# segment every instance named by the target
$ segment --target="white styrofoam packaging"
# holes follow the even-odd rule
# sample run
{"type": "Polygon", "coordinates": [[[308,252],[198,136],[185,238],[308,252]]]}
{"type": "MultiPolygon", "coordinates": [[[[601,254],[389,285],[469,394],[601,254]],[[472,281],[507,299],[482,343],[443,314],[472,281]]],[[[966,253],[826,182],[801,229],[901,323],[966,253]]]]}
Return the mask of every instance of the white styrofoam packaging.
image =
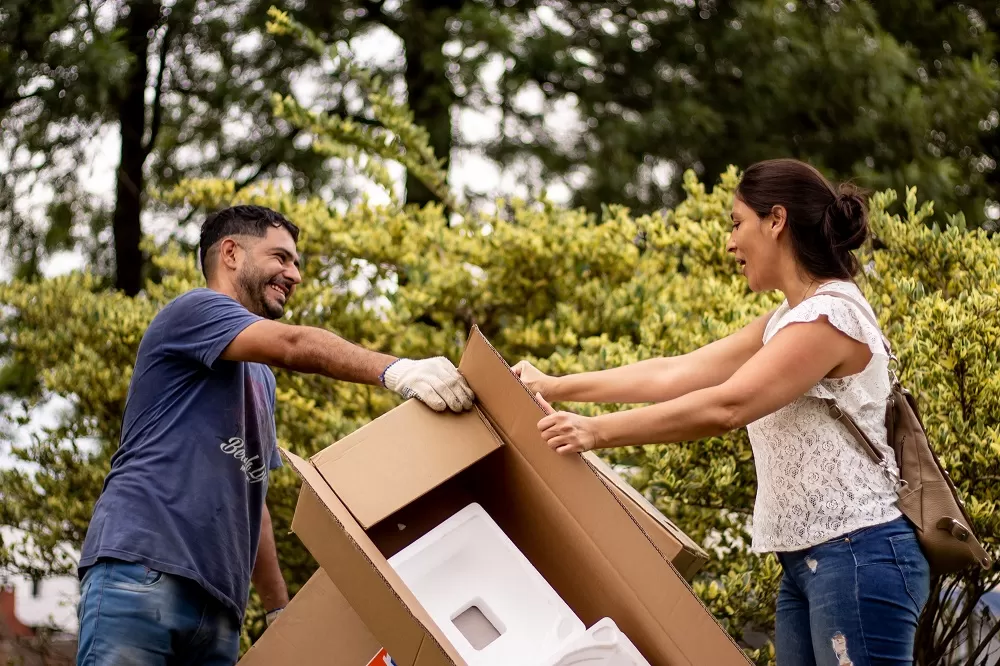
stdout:
{"type": "Polygon", "coordinates": [[[649,666],[649,663],[627,637],[610,618],[604,618],[585,631],[575,634],[553,653],[535,666],[649,666]]]}
{"type": "Polygon", "coordinates": [[[506,666],[529,663],[558,649],[568,638],[586,630],[582,622],[478,503],[472,503],[387,560],[469,666],[506,666]]]}

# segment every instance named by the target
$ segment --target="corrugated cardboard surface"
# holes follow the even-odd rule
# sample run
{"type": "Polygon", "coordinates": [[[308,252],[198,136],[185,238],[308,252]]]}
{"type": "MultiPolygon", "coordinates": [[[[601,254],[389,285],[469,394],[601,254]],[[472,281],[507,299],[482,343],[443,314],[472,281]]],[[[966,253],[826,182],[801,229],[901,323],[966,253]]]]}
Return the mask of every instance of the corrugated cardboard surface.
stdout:
{"type": "Polygon", "coordinates": [[[610,616],[653,664],[746,664],[748,659],[695,595],[684,579],[655,547],[648,536],[582,457],[557,455],[543,441],[536,425],[545,413],[481,333],[474,328],[459,367],[474,391],[479,402],[507,443],[518,451],[606,560],[615,575],[600,583],[609,584],[616,578],[623,580],[648,618],[610,616]],[[649,619],[657,624],[660,632],[649,628],[649,619]]]}
{"type": "Polygon", "coordinates": [[[292,522],[292,528],[344,595],[372,633],[400,666],[414,665],[418,653],[428,640],[435,644],[438,651],[458,660],[458,654],[433,627],[433,622],[364,531],[310,463],[284,450],[283,455],[303,478],[304,484],[292,522]]]}
{"type": "Polygon", "coordinates": [[[691,581],[696,574],[708,559],[708,554],[697,544],[671,522],[637,491],[623,479],[609,466],[592,452],[587,452],[581,455],[601,477],[605,483],[643,529],[661,552],[687,581],[691,581]]]}
{"type": "Polygon", "coordinates": [[[363,666],[382,648],[341,593],[333,584],[323,570],[319,569],[298,592],[278,618],[247,652],[239,662],[239,666],[273,666],[292,663],[296,666],[328,666],[333,663],[348,666],[363,666]]]}
{"type": "Polygon", "coordinates": [[[437,414],[416,401],[409,401],[358,430],[315,455],[311,461],[362,526],[367,529],[498,448],[502,444],[483,424],[478,408],[459,414],[447,412],[437,414]]]}
{"type": "MultiPolygon", "coordinates": [[[[313,464],[283,451],[304,482],[292,527],[373,634],[401,666],[432,666],[464,663],[386,561],[386,557],[413,540],[472,497],[479,502],[587,625],[609,615],[655,666],[687,664],[745,664],[750,663],[696,597],[648,532],[669,534],[642,506],[631,507],[582,457],[556,455],[542,441],[536,425],[543,412],[478,330],[474,330],[460,365],[489,423],[481,420],[482,436],[497,436],[505,444],[463,469],[461,456],[441,458],[442,469],[431,476],[448,479],[435,489],[431,488],[366,532],[313,464]]],[[[407,412],[397,408],[382,418],[386,436],[397,440],[411,425],[407,412]],[[397,413],[407,417],[394,424],[397,413]]],[[[422,427],[436,433],[443,416],[417,405],[429,419],[422,427]]],[[[397,504],[407,498],[398,494],[389,504],[397,504]]],[[[370,476],[377,479],[380,470],[376,465],[370,476]]],[[[370,446],[372,442],[359,440],[358,447],[370,446]]],[[[380,440],[378,449],[391,452],[380,440]]]]}

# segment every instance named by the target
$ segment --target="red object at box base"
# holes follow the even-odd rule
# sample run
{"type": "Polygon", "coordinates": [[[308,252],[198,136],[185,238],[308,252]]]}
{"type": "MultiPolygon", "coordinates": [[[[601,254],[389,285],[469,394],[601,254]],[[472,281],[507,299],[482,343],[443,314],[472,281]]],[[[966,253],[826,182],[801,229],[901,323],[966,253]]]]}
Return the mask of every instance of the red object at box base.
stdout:
{"type": "Polygon", "coordinates": [[[396,666],[395,662],[391,658],[387,653],[384,647],[366,666],[396,666]]]}

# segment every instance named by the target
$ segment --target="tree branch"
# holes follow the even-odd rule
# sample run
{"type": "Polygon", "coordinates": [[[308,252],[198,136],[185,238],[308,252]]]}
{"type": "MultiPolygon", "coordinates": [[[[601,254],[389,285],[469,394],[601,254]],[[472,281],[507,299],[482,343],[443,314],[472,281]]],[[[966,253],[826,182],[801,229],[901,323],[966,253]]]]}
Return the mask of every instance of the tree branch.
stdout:
{"type": "MultiPolygon", "coordinates": [[[[952,619],[954,623],[941,640],[939,644],[942,649],[958,637],[961,632],[966,629],[969,618],[975,613],[977,603],[982,594],[978,589],[970,590],[967,585],[960,585],[961,590],[958,594],[956,604],[957,605],[964,601],[965,603],[958,606],[952,619]]],[[[953,581],[958,582],[957,578],[953,581]]],[[[954,584],[951,589],[954,589],[954,584]]]]}
{"type": "MultiPolygon", "coordinates": [[[[997,619],[992,628],[986,636],[979,638],[979,645],[971,654],[967,663],[968,666],[975,666],[977,659],[983,652],[992,643],[994,638],[1000,635],[1000,619],[997,619]]],[[[985,612],[987,618],[995,619],[987,608],[985,612]]]]}
{"type": "Polygon", "coordinates": [[[276,148],[263,160],[259,164],[256,171],[240,182],[236,184],[236,191],[240,191],[261,176],[264,171],[279,162],[278,155],[280,149],[277,146],[283,145],[292,142],[301,131],[298,127],[287,136],[276,143],[276,148]]]}
{"type": "Polygon", "coordinates": [[[149,139],[143,147],[143,162],[148,157],[154,146],[162,121],[162,111],[161,95],[164,81],[165,63],[174,25],[173,21],[168,16],[166,24],[166,28],[161,45],[159,57],[159,69],[154,94],[152,118],[149,139]]]}

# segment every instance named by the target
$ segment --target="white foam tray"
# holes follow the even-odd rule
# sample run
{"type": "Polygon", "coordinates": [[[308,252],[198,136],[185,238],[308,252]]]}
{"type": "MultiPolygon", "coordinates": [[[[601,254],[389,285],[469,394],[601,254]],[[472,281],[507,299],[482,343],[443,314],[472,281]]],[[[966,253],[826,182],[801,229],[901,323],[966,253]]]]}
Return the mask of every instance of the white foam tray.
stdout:
{"type": "Polygon", "coordinates": [[[650,666],[648,662],[626,636],[610,618],[603,618],[589,629],[573,636],[552,654],[535,666],[650,666]]]}
{"type": "Polygon", "coordinates": [[[585,626],[527,559],[478,503],[472,503],[387,560],[469,666],[507,666],[531,663],[543,655],[552,653],[570,637],[585,631],[585,626]],[[453,621],[472,606],[477,606],[482,613],[478,627],[488,627],[481,617],[486,618],[500,634],[489,644],[476,649],[453,621]]]}

